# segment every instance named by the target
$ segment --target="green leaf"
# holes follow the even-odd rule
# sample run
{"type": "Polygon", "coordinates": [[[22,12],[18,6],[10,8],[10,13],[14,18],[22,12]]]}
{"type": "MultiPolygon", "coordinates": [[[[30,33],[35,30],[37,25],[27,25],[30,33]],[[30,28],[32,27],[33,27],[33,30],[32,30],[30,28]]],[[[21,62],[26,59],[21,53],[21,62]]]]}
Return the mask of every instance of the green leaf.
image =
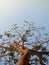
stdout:
{"type": "Polygon", "coordinates": [[[14,53],[12,51],[10,54],[10,57],[8,58],[13,59],[14,57],[14,53]]]}
{"type": "Polygon", "coordinates": [[[46,47],[42,47],[42,51],[46,51],[46,47]]]}
{"type": "Polygon", "coordinates": [[[9,51],[10,49],[10,51],[13,50],[13,45],[10,45],[9,51]]]}
{"type": "Polygon", "coordinates": [[[25,23],[29,23],[25,20],[24,21],[25,23]]]}
{"type": "Polygon", "coordinates": [[[47,62],[47,58],[46,57],[42,57],[42,60],[45,62],[47,62]]]}
{"type": "Polygon", "coordinates": [[[15,65],[18,61],[18,59],[14,59],[14,63],[15,65]]]}
{"type": "Polygon", "coordinates": [[[2,54],[6,53],[6,49],[3,49],[2,53],[4,53],[2,54]]]}
{"type": "Polygon", "coordinates": [[[0,40],[3,36],[2,33],[1,35],[0,33],[0,40]]]}
{"type": "Polygon", "coordinates": [[[37,46],[33,46],[33,49],[38,50],[42,47],[39,45],[35,45],[37,46]]]}

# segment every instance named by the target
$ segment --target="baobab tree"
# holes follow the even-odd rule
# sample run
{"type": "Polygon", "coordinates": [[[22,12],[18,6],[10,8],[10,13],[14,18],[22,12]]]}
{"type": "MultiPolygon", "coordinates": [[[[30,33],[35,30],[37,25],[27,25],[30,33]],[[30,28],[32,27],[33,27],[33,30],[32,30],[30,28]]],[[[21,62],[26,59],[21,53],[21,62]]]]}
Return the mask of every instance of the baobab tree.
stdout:
{"type": "Polygon", "coordinates": [[[1,63],[4,59],[4,64],[7,65],[38,65],[39,64],[40,65],[44,65],[48,64],[49,60],[48,56],[49,58],[49,48],[48,50],[49,44],[49,34],[47,33],[46,32],[44,27],[36,27],[35,24],[36,23],[30,22],[25,21],[23,26],[19,27],[18,28],[17,24],[14,24],[11,29],[10,31],[5,31],[4,35],[0,34],[0,41],[1,39],[0,44],[0,57],[1,63]]]}

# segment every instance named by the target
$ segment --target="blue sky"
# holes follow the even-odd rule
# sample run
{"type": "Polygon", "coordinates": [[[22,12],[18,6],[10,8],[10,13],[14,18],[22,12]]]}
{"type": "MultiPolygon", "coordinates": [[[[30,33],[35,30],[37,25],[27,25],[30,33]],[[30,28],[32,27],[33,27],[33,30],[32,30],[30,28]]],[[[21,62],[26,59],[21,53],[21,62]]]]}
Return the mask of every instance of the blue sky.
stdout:
{"type": "Polygon", "coordinates": [[[49,32],[49,0],[0,0],[0,34],[7,30],[9,30],[12,25],[16,23],[19,25],[22,25],[24,21],[25,20],[30,22],[33,21],[38,25],[36,26],[42,26],[46,27],[48,32],[49,32]]]}

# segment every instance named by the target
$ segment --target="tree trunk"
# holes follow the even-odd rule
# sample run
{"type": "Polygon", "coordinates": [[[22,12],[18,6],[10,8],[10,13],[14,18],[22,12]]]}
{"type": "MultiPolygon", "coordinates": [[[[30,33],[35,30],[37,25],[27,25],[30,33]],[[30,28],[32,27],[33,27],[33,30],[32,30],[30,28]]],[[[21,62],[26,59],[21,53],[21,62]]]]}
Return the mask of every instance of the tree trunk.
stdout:
{"type": "Polygon", "coordinates": [[[21,57],[18,63],[18,65],[31,65],[29,63],[30,55],[28,50],[26,50],[25,54],[22,56],[21,57]]]}

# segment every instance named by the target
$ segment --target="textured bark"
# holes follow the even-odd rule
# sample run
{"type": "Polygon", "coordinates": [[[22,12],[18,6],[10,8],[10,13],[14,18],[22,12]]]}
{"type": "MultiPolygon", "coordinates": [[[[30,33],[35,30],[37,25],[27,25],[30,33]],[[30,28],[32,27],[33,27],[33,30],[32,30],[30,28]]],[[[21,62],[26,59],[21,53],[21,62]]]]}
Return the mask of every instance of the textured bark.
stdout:
{"type": "MultiPolygon", "coordinates": [[[[13,48],[19,52],[22,52],[23,54],[19,60],[18,63],[18,65],[31,65],[29,63],[30,57],[31,55],[35,55],[39,57],[39,62],[41,65],[45,65],[42,60],[42,55],[47,54],[45,55],[49,55],[49,54],[48,50],[47,52],[45,51],[41,52],[43,51],[38,51],[31,49],[32,50],[28,49],[29,50],[21,48],[19,45],[14,45],[13,48]]],[[[10,47],[0,46],[0,48],[10,49],[10,47]]],[[[5,55],[3,56],[9,55],[9,53],[5,55]]],[[[13,49],[12,51],[14,52],[13,49]]],[[[10,53],[11,53],[11,52],[10,51],[10,53]]]]}
{"type": "Polygon", "coordinates": [[[18,65],[31,65],[29,63],[30,55],[28,50],[26,50],[25,54],[22,56],[21,57],[18,63],[18,65]]]}

